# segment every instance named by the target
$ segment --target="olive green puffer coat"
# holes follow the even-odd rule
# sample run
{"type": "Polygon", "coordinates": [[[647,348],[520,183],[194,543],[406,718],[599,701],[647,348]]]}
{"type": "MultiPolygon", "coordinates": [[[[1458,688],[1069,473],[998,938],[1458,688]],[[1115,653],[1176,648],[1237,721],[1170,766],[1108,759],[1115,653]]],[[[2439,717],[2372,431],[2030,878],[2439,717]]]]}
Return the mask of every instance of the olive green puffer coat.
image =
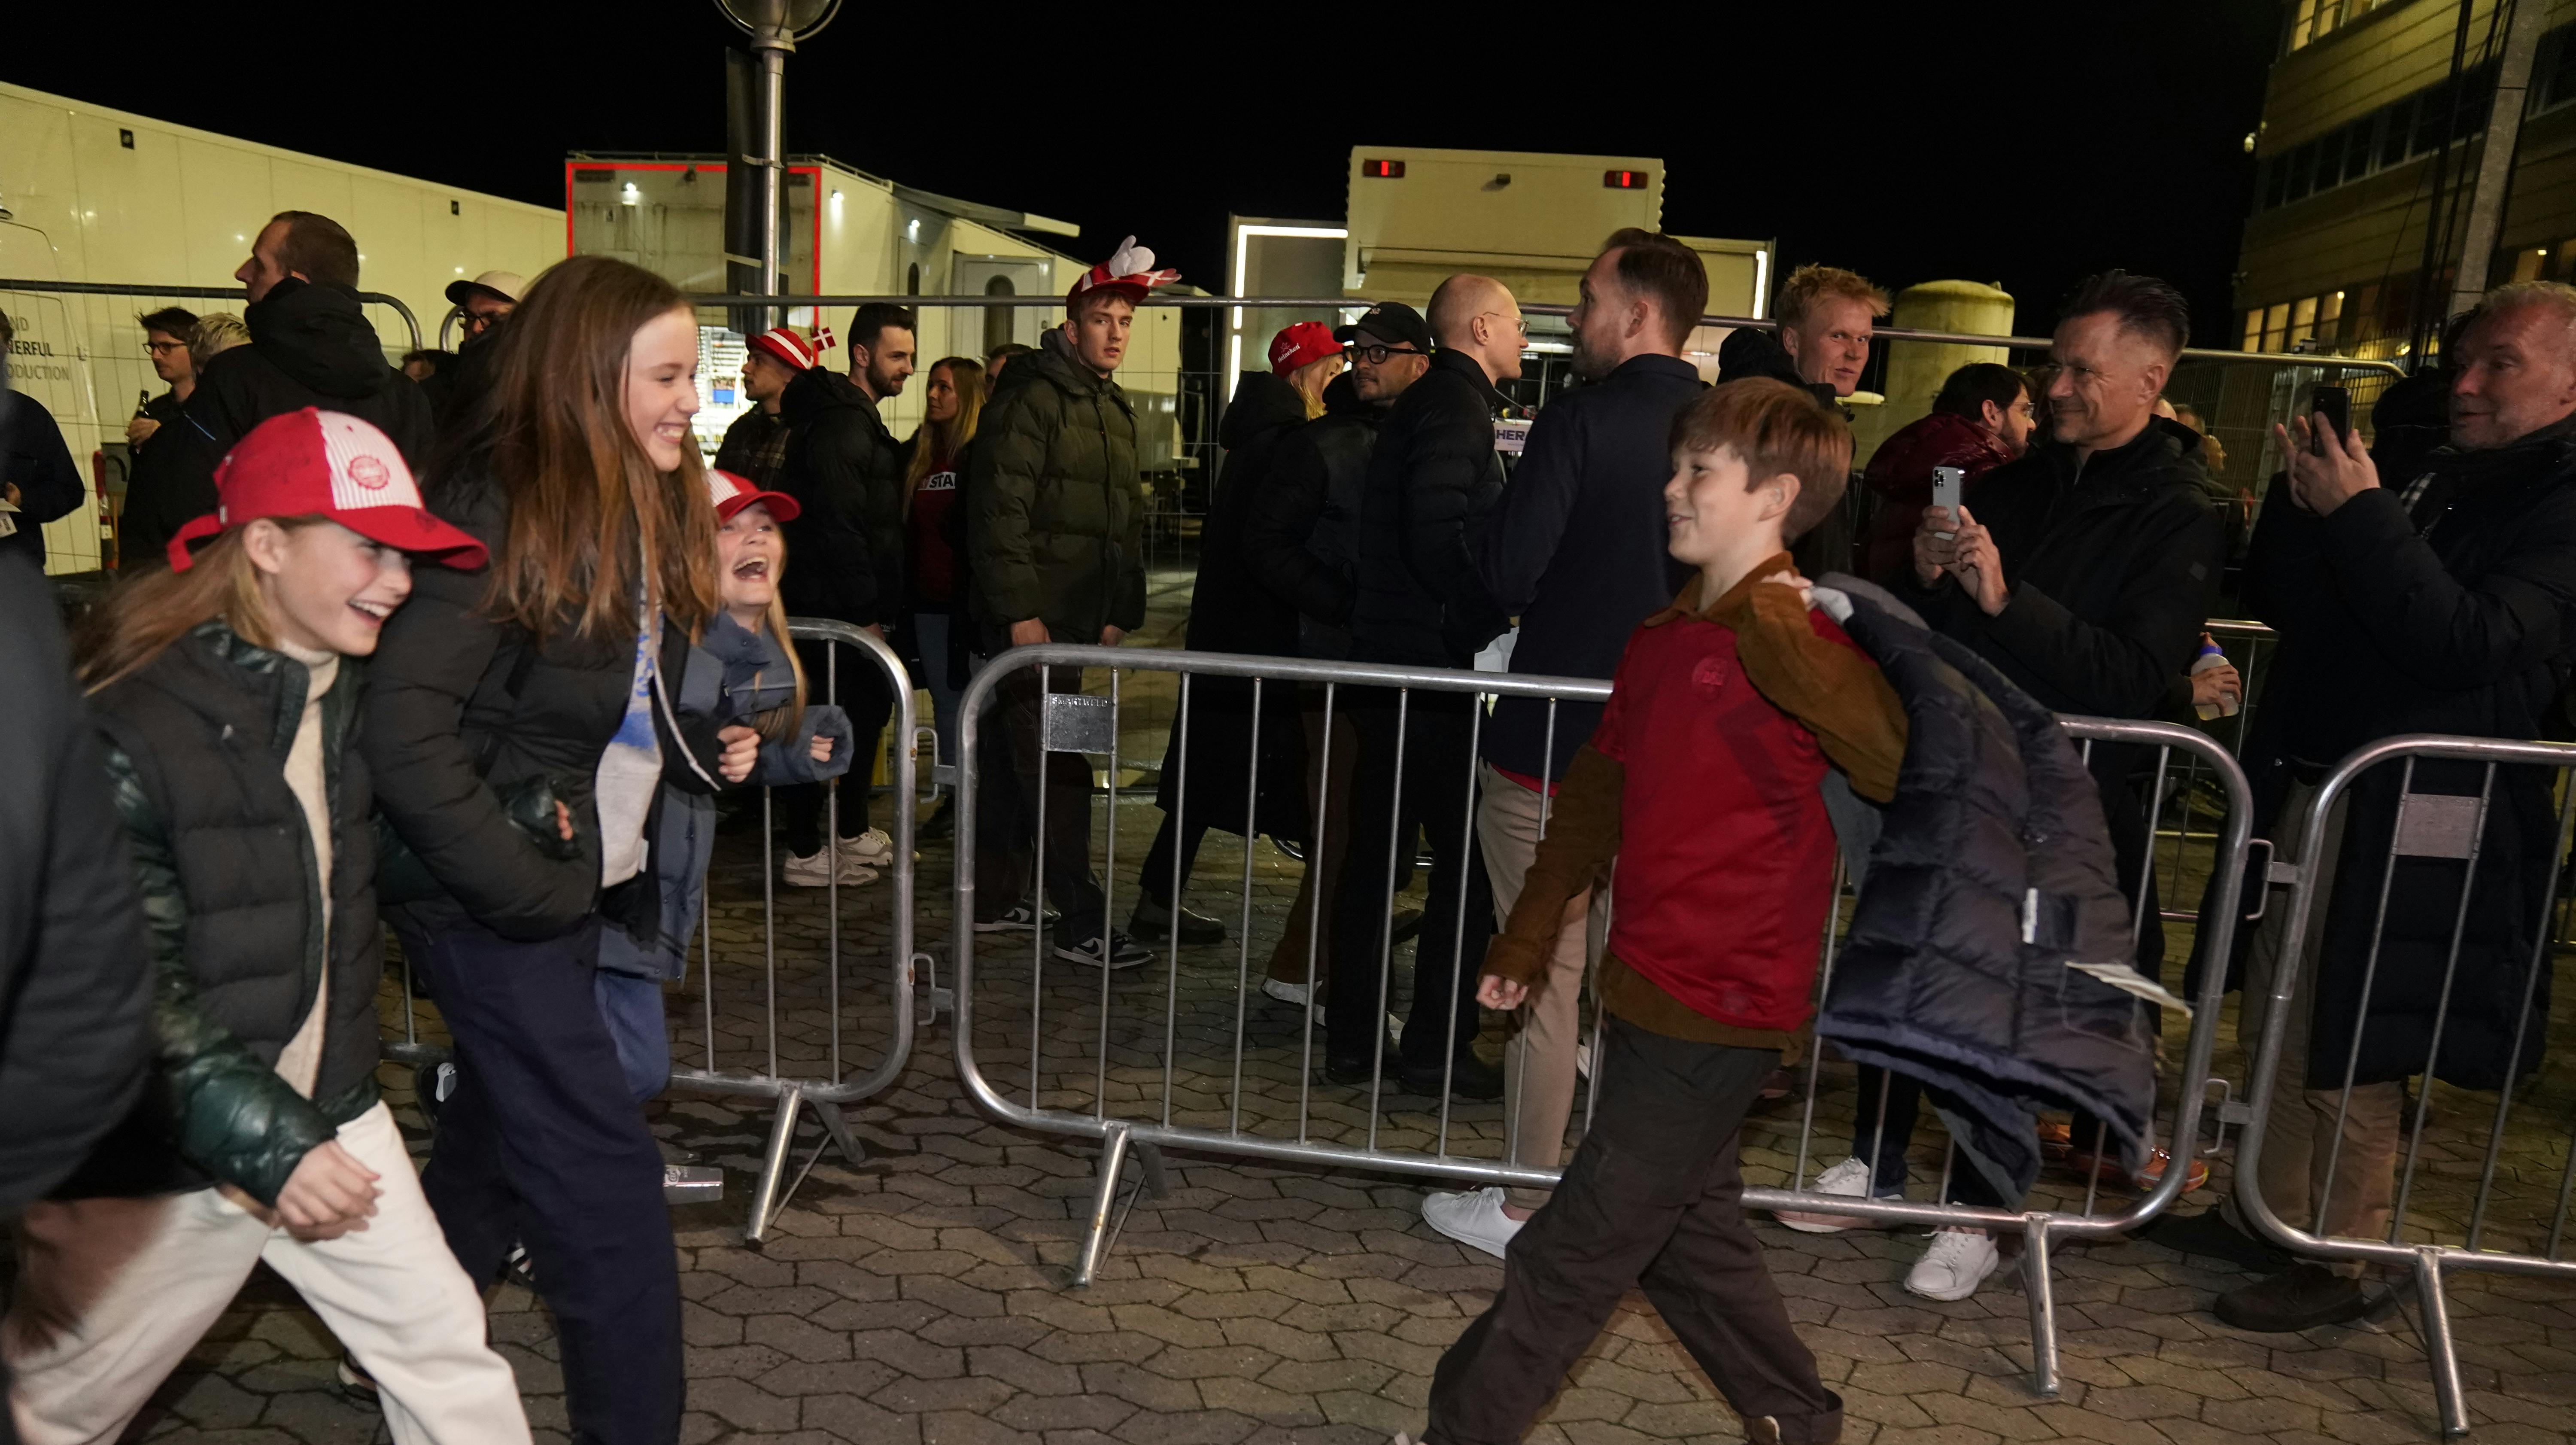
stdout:
{"type": "Polygon", "coordinates": [[[382,940],[372,892],[375,862],[368,777],[353,736],[363,670],[345,659],[321,706],[325,789],[333,836],[330,878],[320,878],[305,813],[283,772],[305,705],[309,674],[295,660],[245,642],[220,622],[208,622],[91,700],[117,809],[135,864],[156,978],[152,1017],[157,1069],[142,1105],[107,1137],[58,1196],[147,1194],[227,1182],[270,1204],[304,1155],[375,1103],[382,940]],[[330,984],[315,1093],[305,1099],[274,1071],[279,1053],[311,1011],[326,969],[330,984]]]}
{"type": "Polygon", "coordinates": [[[1105,625],[1133,631],[1144,621],[1144,577],[1140,546],[1146,499],[1137,466],[1135,413],[1118,386],[1078,363],[1055,330],[1040,352],[1015,359],[984,410],[967,457],[965,484],[974,615],[986,633],[988,650],[998,650],[1011,623],[1041,618],[1056,642],[1094,643],[1105,625]]]}

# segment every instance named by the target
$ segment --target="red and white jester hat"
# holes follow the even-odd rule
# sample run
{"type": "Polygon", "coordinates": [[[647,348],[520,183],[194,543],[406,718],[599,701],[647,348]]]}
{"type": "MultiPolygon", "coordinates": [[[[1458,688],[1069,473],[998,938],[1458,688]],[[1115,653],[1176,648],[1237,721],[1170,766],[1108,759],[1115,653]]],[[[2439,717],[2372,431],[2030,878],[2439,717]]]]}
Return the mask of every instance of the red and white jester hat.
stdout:
{"type": "Polygon", "coordinates": [[[746,346],[761,350],[798,373],[820,365],[821,355],[836,344],[828,327],[816,326],[810,341],[787,326],[773,327],[749,339],[746,346]]]}
{"type": "Polygon", "coordinates": [[[1142,302],[1151,290],[1180,281],[1180,273],[1174,268],[1155,269],[1155,256],[1151,250],[1137,245],[1135,236],[1127,236],[1108,260],[1095,266],[1076,280],[1068,294],[1068,305],[1094,289],[1105,289],[1136,304],[1142,302]]]}
{"type": "Polygon", "coordinates": [[[426,510],[407,463],[388,436],[367,421],[351,415],[308,407],[263,421],[234,445],[213,473],[219,509],[186,523],[167,544],[167,557],[173,570],[187,571],[193,563],[192,546],[259,518],[326,517],[369,539],[447,566],[469,570],[485,565],[485,544],[426,510]]]}

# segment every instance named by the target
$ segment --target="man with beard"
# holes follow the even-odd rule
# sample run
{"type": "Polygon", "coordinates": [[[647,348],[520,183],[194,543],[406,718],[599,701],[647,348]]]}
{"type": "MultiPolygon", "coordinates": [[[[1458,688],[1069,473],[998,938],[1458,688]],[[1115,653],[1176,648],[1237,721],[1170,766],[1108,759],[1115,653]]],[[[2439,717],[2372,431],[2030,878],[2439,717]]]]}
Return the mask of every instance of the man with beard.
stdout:
{"type": "MultiPolygon", "coordinates": [[[[855,311],[848,345],[852,372],[847,378],[814,364],[791,377],[780,394],[780,413],[789,433],[777,484],[802,510],[785,528],[790,559],[782,591],[794,615],[836,619],[880,635],[904,606],[903,453],[882,419],[880,407],[898,394],[914,369],[915,329],[911,310],[874,302],[855,311]]],[[[792,886],[824,887],[837,875],[842,886],[872,883],[893,858],[891,837],[869,826],[866,780],[892,700],[887,679],[865,659],[849,658],[836,674],[857,747],[858,781],[839,798],[838,839],[824,839],[822,820],[827,784],[801,784],[777,790],[788,851],[783,878],[792,886]]],[[[799,643],[804,666],[818,693],[829,676],[828,644],[799,643]]]]}
{"type": "Polygon", "coordinates": [[[1932,502],[1936,468],[1957,468],[1968,480],[2024,454],[2030,445],[2036,414],[2034,394],[2022,374],[1996,362],[1975,362],[1957,369],[1946,379],[1928,415],[1890,435],[1870,458],[1863,483],[1881,498],[1862,560],[1864,576],[1884,584],[1908,564],[1922,509],[1932,502]]]}

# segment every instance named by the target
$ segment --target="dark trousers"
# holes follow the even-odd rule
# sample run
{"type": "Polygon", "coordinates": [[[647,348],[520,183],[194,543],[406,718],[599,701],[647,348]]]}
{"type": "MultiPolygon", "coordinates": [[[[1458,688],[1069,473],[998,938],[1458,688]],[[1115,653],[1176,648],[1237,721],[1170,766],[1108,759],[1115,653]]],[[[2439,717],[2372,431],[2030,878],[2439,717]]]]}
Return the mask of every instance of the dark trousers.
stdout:
{"type": "Polygon", "coordinates": [[[1390,908],[1390,833],[1400,849],[1420,830],[1435,858],[1427,906],[1415,946],[1413,1000],[1400,1042],[1404,1063],[1431,1068],[1468,1051],[1479,1029],[1475,982],[1494,924],[1489,883],[1474,832],[1473,695],[1423,692],[1412,693],[1399,746],[1396,694],[1355,688],[1348,694],[1359,745],[1351,791],[1349,843],[1334,903],[1328,1048],[1336,1059],[1374,1059],[1384,1026],[1381,1002],[1390,908]]]}
{"type": "Polygon", "coordinates": [[[458,1049],[457,1089],[439,1110],[433,1152],[421,1183],[455,1257],[479,1288],[498,1279],[511,1244],[524,1241],[540,1292],[556,1319],[572,1438],[583,1445],[670,1445],[678,1436],[685,1386],[674,1240],[662,1193],[663,1161],[630,1090],[594,994],[597,919],[569,935],[540,942],[513,942],[467,922],[425,936],[403,929],[405,954],[427,972],[458,1049]]]}
{"type": "MultiPolygon", "coordinates": [[[[1033,865],[1043,845],[1045,889],[1062,917],[1063,936],[1080,942],[1100,934],[1105,922],[1104,896],[1090,859],[1090,809],[1093,786],[1088,758],[1080,754],[1042,751],[1040,730],[1043,695],[1040,669],[1026,668],[1007,673],[994,686],[990,714],[980,722],[976,878],[980,911],[988,920],[1020,901],[1031,890],[1033,865]],[[1044,795],[1044,839],[1038,839],[1040,795],[1044,795]]],[[[1046,668],[1045,691],[1080,693],[1082,669],[1046,668]]]]}
{"type": "MultiPolygon", "coordinates": [[[[1875,1160],[1873,1191],[1901,1190],[1908,1176],[1907,1150],[1920,1107],[1922,1087],[1916,1077],[1864,1065],[1858,1069],[1858,1087],[1852,1149],[1853,1158],[1875,1160]],[[1879,1113],[1882,1092],[1885,1098],[1884,1114],[1879,1113]]],[[[1944,1202],[1996,1207],[2005,1203],[1981,1171],[1962,1158],[1952,1160],[1944,1202]]]]}
{"type": "Polygon", "coordinates": [[[1208,830],[1208,825],[1201,823],[1183,823],[1166,814],[1148,849],[1138,880],[1140,894],[1168,907],[1175,902],[1173,881],[1176,856],[1180,877],[1180,888],[1185,893],[1197,854],[1208,830]]]}
{"type": "Polygon", "coordinates": [[[795,643],[807,680],[810,702],[840,701],[852,724],[854,755],[851,772],[831,783],[786,785],[774,791],[786,845],[793,855],[810,857],[821,850],[828,792],[838,789],[837,831],[841,838],[858,838],[870,829],[870,779],[880,735],[893,709],[893,698],[885,677],[872,658],[819,640],[795,643]],[[841,652],[836,679],[830,653],[841,652]]]}
{"type": "Polygon", "coordinates": [[[1508,1445],[1519,1440],[1632,1285],[1638,1286],[1733,1408],[1749,1420],[1770,1416],[1791,1445],[1835,1440],[1841,1428],[1841,1401],[1820,1381],[1813,1355],[1798,1337],[1742,1210],[1739,1131],[1745,1113],[1779,1060],[1777,1052],[1688,1042],[1653,1034],[1612,1015],[1604,1027],[1600,1106],[1560,1185],[1507,1247],[1503,1288],[1488,1311],[1468,1328],[1435,1368],[1425,1445],[1508,1445]]]}

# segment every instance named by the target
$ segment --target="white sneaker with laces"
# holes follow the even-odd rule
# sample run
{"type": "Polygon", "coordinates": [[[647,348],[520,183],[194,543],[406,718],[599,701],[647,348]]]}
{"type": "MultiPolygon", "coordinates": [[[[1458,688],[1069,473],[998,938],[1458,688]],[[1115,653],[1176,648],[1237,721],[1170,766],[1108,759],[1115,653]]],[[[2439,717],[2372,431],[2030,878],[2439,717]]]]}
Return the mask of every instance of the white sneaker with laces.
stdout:
{"type": "Polygon", "coordinates": [[[839,885],[846,887],[873,883],[879,876],[878,871],[840,850],[819,848],[815,854],[801,857],[790,852],[783,870],[784,881],[790,886],[820,888],[830,885],[836,865],[839,885]]]}
{"type": "Polygon", "coordinates": [[[872,828],[859,835],[838,839],[838,847],[845,856],[868,866],[882,868],[890,865],[893,857],[892,839],[884,830],[872,828]]]}
{"type": "Polygon", "coordinates": [[[1461,1192],[1433,1192],[1426,1195],[1423,1205],[1424,1220],[1440,1233],[1456,1241],[1500,1258],[1513,1238],[1527,1222],[1514,1219],[1504,1212],[1505,1190],[1499,1186],[1461,1192]]]}
{"type": "Polygon", "coordinates": [[[1301,1007],[1306,1005],[1308,997],[1308,986],[1274,978],[1265,978],[1262,984],[1263,993],[1272,998],[1301,1007]]]}
{"type": "Polygon", "coordinates": [[[1939,1301],[1958,1301],[1970,1297],[1999,1264],[2000,1252],[1994,1241],[1980,1229],[1943,1229],[1935,1232],[1929,1250],[1911,1269],[1904,1282],[1908,1293],[1939,1301]]]}
{"type": "MultiPolygon", "coordinates": [[[[1870,1170],[1864,1161],[1852,1156],[1821,1173],[1808,1192],[1859,1198],[1869,1194],[1870,1170]]],[[[1871,1227],[1874,1222],[1857,1216],[1780,1212],[1776,1217],[1780,1223],[1794,1230],[1816,1234],[1829,1234],[1855,1228],[1871,1227]]],[[[1902,1198],[1902,1190],[1879,1191],[1874,1197],[1885,1200],[1902,1198]]]]}

